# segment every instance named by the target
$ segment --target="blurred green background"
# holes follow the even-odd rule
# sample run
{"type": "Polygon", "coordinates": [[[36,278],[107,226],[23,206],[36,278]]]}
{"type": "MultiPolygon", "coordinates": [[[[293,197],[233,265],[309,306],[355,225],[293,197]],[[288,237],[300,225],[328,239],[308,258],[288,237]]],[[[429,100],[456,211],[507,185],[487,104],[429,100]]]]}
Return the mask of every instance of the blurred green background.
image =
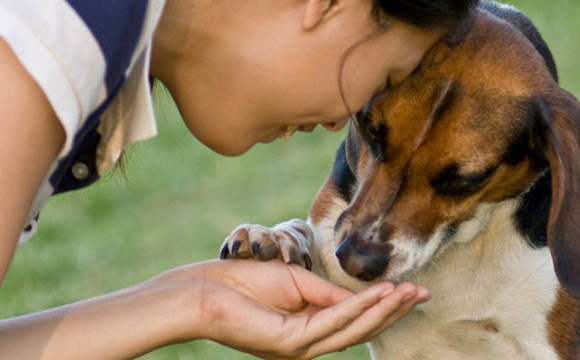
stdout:
{"type": "MultiPolygon", "coordinates": [[[[279,141],[269,146],[258,146],[241,158],[226,158],[213,154],[194,139],[185,128],[167,95],[156,94],[160,136],[133,148],[127,158],[126,178],[118,171],[109,174],[91,188],[53,198],[42,213],[40,230],[36,237],[19,249],[0,293],[0,318],[32,312],[76,301],[135,284],[176,266],[216,257],[223,238],[238,224],[248,222],[270,225],[294,217],[305,218],[310,203],[327,175],[336,148],[345,132],[333,134],[319,130],[310,135],[298,134],[289,142],[279,141]]],[[[524,0],[511,2],[532,18],[553,50],[559,67],[562,86],[580,96],[580,77],[577,70],[580,54],[580,23],[575,17],[580,14],[580,2],[576,0],[524,0]]],[[[207,341],[198,341],[188,344],[171,346],[141,357],[145,359],[247,359],[253,358],[207,341]]],[[[363,359],[367,357],[365,348],[360,346],[339,354],[329,355],[326,359],[363,359]]]]}

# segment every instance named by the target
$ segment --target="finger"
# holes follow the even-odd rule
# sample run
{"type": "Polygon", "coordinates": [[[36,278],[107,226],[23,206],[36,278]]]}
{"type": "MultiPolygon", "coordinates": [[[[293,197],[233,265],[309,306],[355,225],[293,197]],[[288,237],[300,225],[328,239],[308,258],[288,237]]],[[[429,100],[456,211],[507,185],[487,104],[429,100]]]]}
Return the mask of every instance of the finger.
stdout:
{"type": "Polygon", "coordinates": [[[302,313],[310,317],[314,316],[317,313],[324,309],[325,308],[320,306],[309,304],[301,310],[302,313]]]}
{"type": "Polygon", "coordinates": [[[367,335],[375,332],[380,329],[390,316],[396,313],[406,300],[416,297],[418,290],[414,285],[407,283],[401,285],[375,305],[368,308],[363,311],[360,316],[355,319],[349,324],[339,331],[321,340],[310,347],[307,353],[307,358],[315,357],[327,353],[343,349],[359,343],[367,337],[367,335]]]}
{"type": "Polygon", "coordinates": [[[349,290],[331,283],[325,280],[301,267],[293,265],[289,267],[291,275],[300,294],[305,301],[312,304],[324,307],[332,306],[352,296],[354,293],[349,290]]]}
{"type": "Polygon", "coordinates": [[[418,287],[416,296],[415,296],[408,300],[403,303],[400,308],[396,310],[393,314],[389,316],[381,327],[362,340],[361,343],[365,343],[372,340],[378,336],[388,328],[397,322],[406,315],[418,305],[427,301],[430,297],[429,292],[426,288],[418,287]]]}
{"type": "Polygon", "coordinates": [[[380,329],[384,331],[383,325],[391,315],[395,313],[405,304],[405,300],[416,296],[416,289],[410,284],[403,284],[397,288],[390,294],[389,294],[376,305],[368,310],[357,319],[343,329],[313,345],[309,350],[308,357],[312,357],[342,349],[365,342],[369,333],[375,333],[380,329]]]}
{"type": "MultiPolygon", "coordinates": [[[[357,294],[351,296],[337,304],[319,311],[307,320],[294,317],[294,320],[301,321],[302,326],[306,327],[300,331],[294,333],[301,338],[295,338],[296,342],[299,347],[305,347],[327,337],[344,328],[359,317],[368,309],[380,302],[385,291],[392,291],[393,288],[391,284],[383,283],[371,287],[357,294]]],[[[291,337],[289,340],[294,341],[291,337]]]]}

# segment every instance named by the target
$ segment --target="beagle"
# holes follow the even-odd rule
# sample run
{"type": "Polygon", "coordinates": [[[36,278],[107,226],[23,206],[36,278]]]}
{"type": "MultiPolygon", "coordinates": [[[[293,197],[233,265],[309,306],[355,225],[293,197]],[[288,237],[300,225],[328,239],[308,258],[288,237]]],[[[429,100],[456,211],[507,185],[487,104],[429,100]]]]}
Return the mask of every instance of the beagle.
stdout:
{"type": "Polygon", "coordinates": [[[580,359],[580,105],[575,97],[558,86],[556,68],[551,53],[532,23],[512,7],[485,1],[472,14],[471,18],[428,52],[418,69],[404,82],[375,97],[352,121],[346,138],[338,150],[332,171],[313,203],[307,223],[296,219],[270,229],[255,225],[240,225],[226,240],[220,257],[253,257],[265,260],[278,258],[305,266],[341,285],[357,291],[377,281],[412,282],[429,288],[433,297],[369,344],[373,359],[417,360],[580,359]]]}

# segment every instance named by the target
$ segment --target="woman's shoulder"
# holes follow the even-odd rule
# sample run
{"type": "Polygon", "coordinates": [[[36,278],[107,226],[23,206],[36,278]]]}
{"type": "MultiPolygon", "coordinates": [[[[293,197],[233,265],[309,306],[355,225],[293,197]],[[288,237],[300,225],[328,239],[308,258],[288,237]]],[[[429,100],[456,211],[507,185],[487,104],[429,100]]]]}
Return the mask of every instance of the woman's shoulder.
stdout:
{"type": "Polygon", "coordinates": [[[22,0],[14,1],[0,0],[0,34],[11,47],[23,65],[47,95],[59,118],[75,117],[80,122],[105,101],[108,95],[119,87],[150,40],[164,4],[164,0],[101,0],[97,1],[75,0],[44,0],[40,3],[36,0],[22,0]]]}

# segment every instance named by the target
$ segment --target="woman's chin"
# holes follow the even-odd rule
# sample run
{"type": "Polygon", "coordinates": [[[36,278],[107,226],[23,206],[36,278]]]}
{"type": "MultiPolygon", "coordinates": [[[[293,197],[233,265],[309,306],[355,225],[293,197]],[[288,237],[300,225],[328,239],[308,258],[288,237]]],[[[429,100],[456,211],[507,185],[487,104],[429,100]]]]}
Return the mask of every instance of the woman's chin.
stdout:
{"type": "Polygon", "coordinates": [[[235,145],[233,144],[215,144],[203,143],[213,151],[223,156],[232,157],[236,157],[244,154],[250,150],[256,143],[235,145]]]}
{"type": "Polygon", "coordinates": [[[259,143],[264,144],[269,144],[273,142],[279,138],[279,136],[272,136],[274,137],[269,137],[259,141],[259,143]]]}

